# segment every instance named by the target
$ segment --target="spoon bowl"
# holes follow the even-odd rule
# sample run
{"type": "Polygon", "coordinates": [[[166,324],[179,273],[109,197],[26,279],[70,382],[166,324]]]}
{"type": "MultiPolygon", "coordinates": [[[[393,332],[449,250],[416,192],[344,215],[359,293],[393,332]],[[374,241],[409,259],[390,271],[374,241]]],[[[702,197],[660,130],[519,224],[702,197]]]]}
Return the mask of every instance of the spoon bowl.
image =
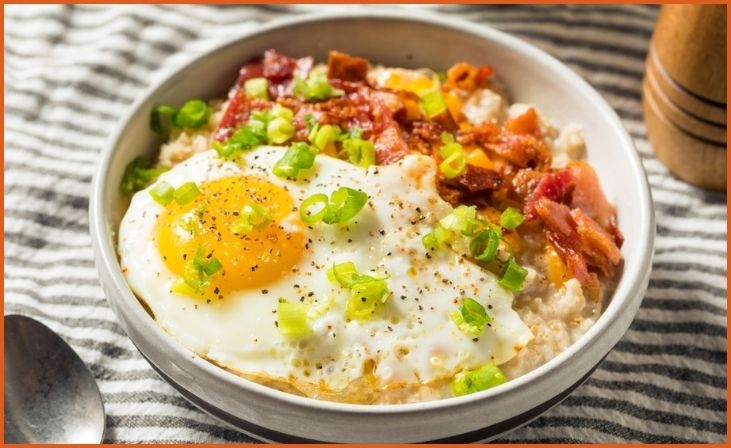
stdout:
{"type": "Polygon", "coordinates": [[[72,348],[60,337],[45,325],[29,317],[18,315],[6,315],[4,319],[5,352],[4,365],[4,426],[6,443],[101,443],[105,428],[105,413],[102,398],[97,385],[90,371],[72,348]]]}

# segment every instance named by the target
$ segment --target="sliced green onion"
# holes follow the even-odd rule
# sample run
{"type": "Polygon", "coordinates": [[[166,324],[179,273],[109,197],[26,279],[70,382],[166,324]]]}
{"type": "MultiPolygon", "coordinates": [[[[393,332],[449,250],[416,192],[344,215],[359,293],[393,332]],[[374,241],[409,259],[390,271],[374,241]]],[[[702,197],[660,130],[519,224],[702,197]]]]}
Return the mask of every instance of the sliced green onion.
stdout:
{"type": "Polygon", "coordinates": [[[255,202],[248,202],[242,209],[239,217],[233,224],[231,229],[234,234],[243,235],[255,229],[259,230],[267,226],[271,221],[271,212],[255,202]]]}
{"type": "Polygon", "coordinates": [[[202,268],[202,250],[200,247],[194,259],[185,263],[183,270],[183,280],[185,284],[198,294],[203,291],[208,287],[210,283],[208,279],[208,276],[202,268]]]}
{"type": "Polygon", "coordinates": [[[176,202],[181,205],[185,205],[193,201],[197,197],[200,192],[195,183],[193,182],[186,182],[176,189],[173,196],[176,202]]]}
{"type": "Polygon", "coordinates": [[[247,95],[254,98],[258,98],[262,99],[267,100],[269,99],[268,88],[268,80],[263,77],[259,77],[246,80],[244,84],[245,91],[247,95]]]}
{"type": "Polygon", "coordinates": [[[194,296],[199,292],[192,288],[185,282],[184,278],[177,278],[173,283],[171,287],[171,292],[174,293],[187,296],[194,296]]]}
{"type": "Polygon", "coordinates": [[[450,178],[454,178],[458,176],[462,173],[466,166],[466,159],[463,153],[455,153],[443,160],[439,167],[440,171],[445,177],[450,178]]]}
{"type": "Polygon", "coordinates": [[[314,146],[320,151],[324,150],[329,143],[337,141],[340,136],[341,131],[339,127],[334,125],[325,125],[318,128],[312,128],[316,129],[314,137],[310,139],[314,146]]]}
{"type": "Polygon", "coordinates": [[[277,118],[282,118],[290,122],[294,119],[294,112],[290,109],[279,104],[275,104],[269,112],[270,119],[277,118]]]}
{"type": "Polygon", "coordinates": [[[164,181],[159,181],[156,185],[152,187],[149,191],[150,196],[160,205],[165,206],[170,203],[173,199],[175,191],[174,187],[168,183],[164,181]]]}
{"type": "Polygon", "coordinates": [[[476,215],[476,206],[459,205],[451,213],[442,218],[435,227],[433,231],[425,235],[422,239],[422,243],[426,249],[432,250],[437,248],[454,239],[455,235],[459,233],[466,236],[470,236],[474,233],[479,222],[476,215]]]}
{"type": "Polygon", "coordinates": [[[145,188],[148,184],[156,179],[159,175],[168,170],[166,167],[153,167],[153,162],[143,156],[139,156],[134,159],[126,166],[120,186],[120,190],[126,195],[129,196],[136,192],[145,188]]]}
{"type": "Polygon", "coordinates": [[[183,280],[185,284],[197,293],[200,293],[207,289],[210,283],[206,276],[201,275],[202,271],[194,267],[192,263],[186,263],[183,273],[183,280]]]}
{"type": "Polygon", "coordinates": [[[507,289],[514,291],[518,291],[522,290],[525,279],[528,273],[527,270],[519,265],[511,258],[503,269],[499,284],[507,289]]]}
{"type": "Polygon", "coordinates": [[[356,216],[367,202],[368,198],[366,193],[346,187],[340,187],[331,194],[329,201],[325,194],[319,193],[311,196],[304,200],[300,207],[300,215],[303,221],[307,224],[313,224],[321,220],[328,224],[344,223],[356,216]],[[319,202],[325,206],[316,213],[312,213],[310,209],[319,202]]]}
{"type": "Polygon", "coordinates": [[[155,133],[160,134],[166,133],[167,129],[175,124],[175,117],[177,113],[177,109],[173,107],[162,105],[151,109],[149,123],[150,127],[155,133]],[[166,124],[162,122],[165,120],[166,124]]]}
{"type": "Polygon", "coordinates": [[[365,168],[375,164],[375,147],[370,141],[357,138],[352,138],[343,141],[342,146],[342,150],[347,156],[349,162],[360,167],[365,168]]]}
{"type": "Polygon", "coordinates": [[[300,206],[300,216],[302,221],[306,224],[313,224],[322,220],[327,212],[327,206],[329,201],[327,195],[323,193],[317,193],[305,199],[300,206]],[[312,207],[322,203],[322,208],[315,212],[312,212],[312,207]]]}
{"type": "MultiPolygon", "coordinates": [[[[444,159],[440,165],[440,172],[448,178],[453,178],[459,176],[464,170],[466,166],[466,157],[463,149],[460,144],[453,142],[449,142],[440,147],[440,154],[444,159]]],[[[444,139],[444,134],[442,134],[442,135],[444,139]]]]}
{"type": "Polygon", "coordinates": [[[301,169],[311,168],[315,162],[316,152],[310,146],[302,142],[295,142],[288,148],[283,157],[274,164],[273,168],[273,172],[276,176],[280,177],[295,178],[301,169]]]}
{"type": "Polygon", "coordinates": [[[471,336],[477,336],[481,334],[487,324],[491,322],[491,318],[487,313],[483,305],[471,298],[464,298],[458,310],[451,313],[450,316],[455,324],[462,332],[471,336]]]}
{"type": "Polygon", "coordinates": [[[325,73],[320,70],[312,70],[307,79],[302,79],[296,76],[293,91],[293,95],[304,98],[307,101],[322,101],[334,97],[343,95],[344,91],[332,87],[329,82],[325,73]]]}
{"type": "Polygon", "coordinates": [[[525,219],[522,213],[516,209],[511,207],[507,207],[503,212],[500,217],[500,225],[504,228],[508,230],[513,230],[519,226],[525,219]]]}
{"type": "Polygon", "coordinates": [[[346,317],[350,319],[357,319],[362,320],[371,317],[375,312],[380,302],[375,297],[366,295],[362,295],[354,293],[351,293],[346,306],[346,317]]]}
{"type": "Polygon", "coordinates": [[[454,209],[451,213],[440,220],[439,224],[445,228],[454,232],[459,232],[466,236],[470,236],[473,234],[478,222],[476,214],[476,207],[472,206],[460,205],[454,209]]]}
{"type": "Polygon", "coordinates": [[[331,281],[336,281],[341,287],[350,288],[357,282],[358,276],[354,262],[343,262],[345,263],[335,264],[327,273],[331,281]]]}
{"type": "Polygon", "coordinates": [[[465,371],[456,375],[451,385],[454,396],[460,396],[482,391],[497,386],[508,381],[502,371],[494,363],[489,363],[477,369],[465,371]]]}
{"type": "Polygon", "coordinates": [[[212,256],[207,263],[201,264],[201,268],[207,276],[211,276],[219,272],[223,268],[222,264],[219,260],[212,256]]]}
{"type": "Polygon", "coordinates": [[[207,123],[211,113],[211,109],[203,100],[197,99],[192,99],[188,101],[180,108],[175,116],[175,124],[179,127],[187,129],[196,129],[207,123]]]}
{"type": "Polygon", "coordinates": [[[319,123],[317,119],[314,115],[310,114],[306,114],[305,119],[306,127],[308,131],[308,136],[310,133],[315,127],[319,126],[319,123]]]}
{"type": "Polygon", "coordinates": [[[433,231],[425,235],[422,239],[422,243],[426,249],[432,250],[440,247],[444,244],[451,238],[452,232],[439,224],[438,224],[433,231]]]}
{"type": "Polygon", "coordinates": [[[331,194],[330,199],[323,221],[328,224],[344,223],[356,216],[368,201],[368,197],[366,193],[361,191],[352,189],[347,187],[340,187],[331,194]]]}
{"type": "Polygon", "coordinates": [[[447,144],[456,142],[453,134],[447,132],[443,132],[440,136],[442,143],[446,145],[447,144]]]}
{"type": "Polygon", "coordinates": [[[183,277],[172,284],[171,290],[172,292],[189,296],[199,294],[205,291],[210,284],[209,277],[214,275],[223,269],[221,262],[216,258],[210,255],[206,256],[204,248],[202,246],[198,248],[194,257],[186,262],[183,268],[183,277]]]}
{"type": "Polygon", "coordinates": [[[254,148],[266,142],[267,140],[267,131],[266,124],[261,121],[256,119],[252,119],[245,125],[237,129],[231,137],[225,143],[214,143],[213,147],[221,157],[232,159],[239,156],[243,152],[254,148]]]}
{"type": "Polygon", "coordinates": [[[421,99],[421,105],[423,110],[425,114],[429,119],[433,118],[441,113],[446,110],[447,106],[446,102],[443,95],[441,91],[438,90],[427,93],[421,99]]]}
{"type": "Polygon", "coordinates": [[[355,264],[351,262],[343,262],[345,263],[335,264],[327,273],[328,279],[333,282],[337,283],[342,287],[349,289],[351,293],[346,304],[346,316],[351,319],[365,319],[374,314],[378,306],[386,301],[390,292],[386,281],[389,277],[379,277],[357,273],[355,264]]]}
{"type": "Polygon", "coordinates": [[[281,144],[292,138],[295,132],[295,129],[291,121],[288,121],[284,118],[273,118],[267,125],[267,135],[269,143],[277,144],[281,144]]]}
{"type": "Polygon", "coordinates": [[[279,298],[277,309],[277,325],[280,332],[286,338],[298,339],[312,334],[312,330],[307,317],[309,309],[307,305],[299,303],[291,303],[283,298],[279,298]]]}
{"type": "Polygon", "coordinates": [[[351,287],[351,293],[346,306],[346,317],[353,319],[365,319],[374,314],[378,306],[386,300],[390,291],[384,279],[372,279],[374,280],[360,282],[355,284],[351,287]]]}
{"type": "Polygon", "coordinates": [[[469,247],[472,256],[476,259],[483,262],[490,262],[495,259],[501,236],[499,230],[490,227],[489,229],[480,231],[471,241],[469,247]]]}

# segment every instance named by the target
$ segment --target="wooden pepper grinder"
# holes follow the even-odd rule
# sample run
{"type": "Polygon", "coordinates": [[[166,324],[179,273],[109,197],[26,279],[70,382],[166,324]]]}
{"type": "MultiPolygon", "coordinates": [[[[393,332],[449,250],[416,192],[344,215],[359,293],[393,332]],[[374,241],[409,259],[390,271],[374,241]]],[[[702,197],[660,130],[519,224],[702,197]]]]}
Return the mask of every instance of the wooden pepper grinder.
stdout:
{"type": "Polygon", "coordinates": [[[643,82],[643,108],[648,137],[658,159],[680,178],[697,186],[717,190],[726,190],[726,110],[727,106],[726,65],[726,5],[664,5],[659,14],[646,63],[646,70],[643,82]]]}

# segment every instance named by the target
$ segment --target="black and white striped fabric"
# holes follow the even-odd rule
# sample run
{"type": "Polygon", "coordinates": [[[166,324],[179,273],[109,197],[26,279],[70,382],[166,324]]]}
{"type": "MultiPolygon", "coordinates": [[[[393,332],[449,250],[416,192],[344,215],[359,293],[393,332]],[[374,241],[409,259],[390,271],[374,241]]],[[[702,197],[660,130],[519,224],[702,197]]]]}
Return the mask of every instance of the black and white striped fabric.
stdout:
{"type": "MultiPolygon", "coordinates": [[[[88,235],[87,209],[90,181],[103,143],[130,104],[155,80],[225,39],[279,16],[323,9],[315,6],[70,6],[5,6],[5,274],[5,313],[20,313],[36,317],[61,334],[90,366],[102,391],[108,415],[107,442],[231,442],[252,441],[194,408],[152,371],[120,328],[99,286],[88,235]]],[[[617,111],[636,143],[653,188],[658,228],[653,274],[644,302],[629,332],[590,379],[561,404],[532,423],[500,438],[509,442],[726,442],[726,196],[690,187],[672,176],[653,156],[645,135],[640,103],[641,77],[657,7],[634,6],[430,6],[444,14],[488,24],[526,39],[562,60],[597,88],[617,111]]],[[[408,5],[408,14],[418,13],[418,7],[408,5]]]]}

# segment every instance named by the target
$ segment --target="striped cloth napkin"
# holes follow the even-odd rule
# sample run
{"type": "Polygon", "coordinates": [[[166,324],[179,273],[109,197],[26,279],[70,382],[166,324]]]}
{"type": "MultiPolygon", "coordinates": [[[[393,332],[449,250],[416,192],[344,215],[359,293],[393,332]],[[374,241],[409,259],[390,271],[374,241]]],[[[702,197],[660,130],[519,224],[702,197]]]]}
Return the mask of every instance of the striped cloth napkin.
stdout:
{"type": "MultiPolygon", "coordinates": [[[[252,440],[197,410],[155,374],[122,331],[99,286],[88,235],[87,207],[90,182],[102,145],[129,106],[155,80],[226,39],[276,17],[324,8],[272,6],[103,6],[44,5],[5,7],[5,312],[26,314],[38,318],[66,338],[90,367],[101,388],[108,415],[106,442],[244,442],[252,440]]],[[[695,189],[676,179],[655,159],[646,138],[640,105],[641,77],[657,7],[631,6],[430,6],[444,14],[491,25],[532,42],[568,64],[598,90],[618,112],[637,145],[653,189],[658,225],[654,269],[647,294],[631,329],[585,385],[577,389],[568,399],[530,424],[501,437],[506,442],[726,442],[726,195],[695,189]]],[[[408,14],[418,13],[417,7],[409,6],[408,14]]]]}

